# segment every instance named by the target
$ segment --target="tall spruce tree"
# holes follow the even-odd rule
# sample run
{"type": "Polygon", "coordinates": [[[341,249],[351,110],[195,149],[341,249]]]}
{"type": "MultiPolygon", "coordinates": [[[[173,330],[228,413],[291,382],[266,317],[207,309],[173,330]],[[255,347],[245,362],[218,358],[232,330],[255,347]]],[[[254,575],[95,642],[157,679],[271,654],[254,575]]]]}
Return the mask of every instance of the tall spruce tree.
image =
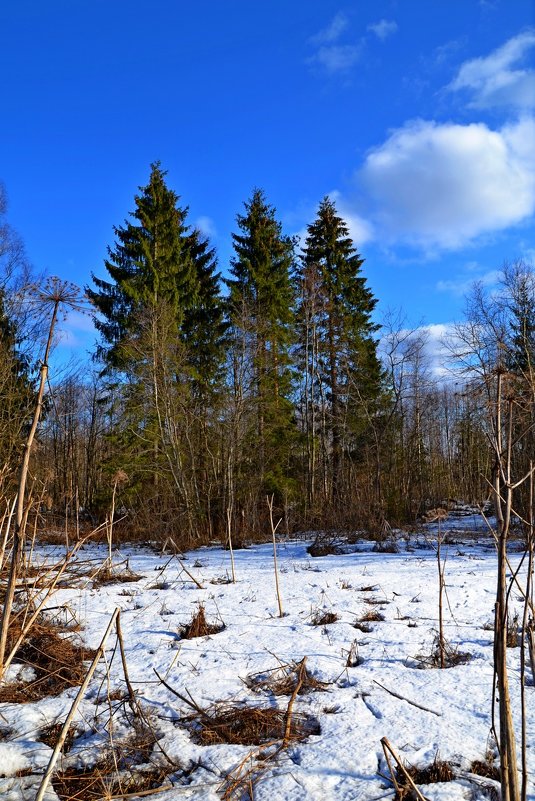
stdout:
{"type": "Polygon", "coordinates": [[[150,181],[135,198],[135,210],[123,226],[115,229],[116,243],[109,251],[105,264],[110,280],[94,279],[96,289],[89,289],[88,294],[99,314],[96,324],[102,336],[99,353],[109,374],[120,379],[120,415],[115,436],[113,469],[120,466],[130,474],[129,493],[153,499],[153,510],[167,508],[169,518],[184,519],[184,529],[197,538],[201,526],[208,525],[206,507],[212,503],[213,477],[209,489],[203,486],[207,472],[205,465],[207,448],[204,440],[224,359],[224,311],[219,292],[216,255],[198,229],[191,230],[187,223],[187,209],[179,206],[179,198],[167,185],[159,162],[151,166],[150,181]]]}
{"type": "Polygon", "coordinates": [[[185,309],[184,316],[181,327],[181,338],[186,348],[187,360],[191,370],[194,390],[196,396],[206,401],[206,395],[219,385],[223,376],[228,324],[225,318],[225,309],[220,290],[220,274],[217,270],[217,261],[214,248],[210,248],[208,240],[195,228],[185,241],[195,271],[196,289],[195,302],[185,309]]]}
{"type": "Polygon", "coordinates": [[[532,384],[535,374],[535,276],[532,266],[521,260],[509,264],[505,264],[502,281],[503,302],[506,308],[507,329],[507,368],[522,375],[532,384]]]}
{"type": "Polygon", "coordinates": [[[21,445],[26,434],[31,408],[35,395],[30,376],[30,367],[29,360],[19,349],[17,326],[6,308],[6,292],[0,288],[0,460],[0,487],[7,476],[11,477],[15,469],[19,467],[21,445]]]}
{"type": "Polygon", "coordinates": [[[136,320],[140,313],[158,306],[159,301],[165,302],[172,310],[178,333],[186,312],[195,302],[198,285],[186,220],[187,210],[178,206],[178,196],[165,185],[165,173],[157,162],[152,164],[149,182],[135,197],[135,209],[131,214],[133,221],[115,228],[116,242],[114,248],[109,248],[105,266],[112,281],[108,281],[92,276],[96,289],[87,288],[87,294],[101,316],[94,321],[104,341],[98,353],[111,368],[124,366],[124,352],[121,345],[135,333],[136,320]]]}
{"type": "Polygon", "coordinates": [[[326,196],[320,204],[316,219],[308,228],[299,277],[300,289],[299,317],[301,366],[304,379],[304,415],[308,444],[309,497],[316,495],[317,485],[323,488],[323,500],[338,500],[344,493],[342,469],[344,460],[355,460],[376,402],[382,392],[382,372],[374,336],[379,327],[371,320],[376,301],[361,272],[363,260],[355,249],[345,222],[337,213],[334,202],[326,196]],[[317,437],[320,441],[319,449],[315,444],[317,437]]]}
{"type": "Polygon", "coordinates": [[[257,188],[249,201],[245,203],[245,214],[237,216],[239,232],[232,235],[235,254],[231,261],[232,278],[228,280],[230,319],[234,335],[234,349],[241,347],[247,364],[248,386],[239,388],[239,392],[247,396],[248,407],[254,410],[254,419],[248,433],[247,459],[249,464],[248,478],[256,487],[259,500],[265,503],[263,493],[275,493],[279,501],[287,497],[292,485],[290,465],[292,454],[292,446],[297,432],[291,398],[292,386],[292,374],[290,364],[290,347],[294,333],[293,291],[291,279],[291,269],[293,262],[293,241],[283,234],[281,225],[275,217],[275,209],[269,205],[263,192],[257,188]]]}

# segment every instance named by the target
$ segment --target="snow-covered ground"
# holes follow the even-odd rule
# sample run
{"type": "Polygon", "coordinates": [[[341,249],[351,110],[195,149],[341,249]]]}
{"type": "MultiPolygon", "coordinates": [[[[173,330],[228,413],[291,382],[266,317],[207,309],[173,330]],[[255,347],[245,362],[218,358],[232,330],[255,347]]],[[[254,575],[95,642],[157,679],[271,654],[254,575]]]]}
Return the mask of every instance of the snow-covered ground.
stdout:
{"type": "MultiPolygon", "coordinates": [[[[375,553],[372,543],[361,543],[347,553],[311,559],[305,541],[278,544],[279,578],[284,616],[280,617],[275,590],[272,546],[260,545],[235,552],[236,583],[221,583],[231,572],[229,553],[219,548],[205,548],[187,555],[184,565],[204,587],[200,590],[183,570],[177,558],[159,555],[147,548],[123,548],[115,560],[128,559],[129,568],[142,577],[139,581],[94,587],[86,578],[57,592],[49,606],[63,605],[82,622],[84,642],[96,649],[114,609],[119,606],[130,675],[140,703],[153,722],[166,754],[182,767],[169,773],[175,787],[156,796],[164,801],[179,799],[219,799],[224,778],[256,747],[245,745],[198,745],[181,721],[193,711],[158,680],[155,670],[182,695],[204,708],[221,701],[287,708],[289,697],[253,692],[244,681],[248,676],[306,658],[308,670],[327,687],[296,698],[293,712],[313,715],[322,731],[287,747],[266,765],[254,790],[255,801],[326,801],[376,801],[393,797],[380,739],[386,737],[406,762],[423,768],[437,758],[451,761],[457,777],[453,782],[426,785],[421,791],[432,801],[490,798],[489,781],[469,774],[472,760],[484,760],[491,740],[492,676],[492,623],[495,589],[496,557],[489,537],[478,543],[465,538],[445,547],[447,595],[445,631],[448,642],[471,655],[470,661],[445,670],[421,668],[431,653],[437,628],[437,569],[434,551],[426,541],[403,543],[399,553],[375,553]],[[209,622],[224,621],[222,632],[192,640],[180,639],[178,630],[190,621],[202,602],[209,622]],[[384,621],[370,622],[368,633],[353,625],[370,610],[384,616],[384,621]],[[311,624],[318,611],[334,612],[339,618],[326,626],[311,624]],[[358,666],[346,666],[353,642],[353,656],[358,652],[358,666]]],[[[0,704],[0,778],[0,796],[8,801],[32,800],[52,750],[37,739],[40,729],[64,719],[77,690],[72,688],[61,695],[30,704],[0,704]]],[[[90,765],[98,756],[98,736],[91,734],[96,698],[105,673],[99,669],[77,714],[76,727],[82,735],[58,765],[90,765]]],[[[527,797],[535,800],[535,688],[527,686],[527,755],[531,781],[527,797]]],[[[514,718],[519,723],[519,647],[508,650],[514,718]]],[[[118,654],[110,667],[111,691],[125,688],[118,654]]],[[[104,549],[89,545],[80,555],[81,560],[104,560],[104,549]]],[[[123,725],[118,716],[107,728],[117,738],[123,725]]],[[[522,599],[513,588],[511,606],[521,613],[522,599]]],[[[42,548],[36,556],[52,557],[52,548],[42,548]]],[[[110,636],[107,653],[109,663],[115,640],[110,636]]],[[[46,799],[57,798],[50,786],[46,799]]]]}

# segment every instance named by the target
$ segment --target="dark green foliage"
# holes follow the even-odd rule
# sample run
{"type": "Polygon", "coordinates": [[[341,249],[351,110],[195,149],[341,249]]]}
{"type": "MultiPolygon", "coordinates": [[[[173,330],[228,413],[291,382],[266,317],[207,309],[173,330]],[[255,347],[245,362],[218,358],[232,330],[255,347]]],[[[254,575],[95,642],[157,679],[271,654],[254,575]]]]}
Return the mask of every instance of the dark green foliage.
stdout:
{"type": "Polygon", "coordinates": [[[18,349],[17,327],[6,311],[5,293],[0,290],[0,477],[18,468],[18,459],[19,449],[23,441],[29,421],[29,416],[34,396],[34,391],[29,373],[30,367],[28,360],[18,349]]]}
{"type": "Polygon", "coordinates": [[[222,371],[225,358],[225,348],[228,325],[225,319],[225,313],[220,291],[220,274],[216,272],[217,262],[214,249],[210,248],[207,239],[202,236],[198,230],[194,230],[187,238],[187,246],[194,266],[197,286],[196,303],[185,310],[181,331],[181,337],[186,349],[188,363],[191,368],[196,391],[203,391],[222,380],[222,371]]]}
{"type": "Polygon", "coordinates": [[[177,333],[187,311],[195,305],[198,283],[191,251],[192,238],[185,223],[187,210],[178,207],[178,196],[167,187],[159,163],[152,166],[149,182],[135,198],[136,209],[131,215],[134,222],[125,222],[124,226],[115,228],[116,246],[108,249],[108,258],[105,263],[111,282],[92,276],[97,290],[87,289],[88,296],[100,314],[95,323],[103,338],[105,344],[99,348],[99,355],[112,367],[125,367],[125,357],[121,349],[125,339],[135,333],[139,314],[148,309],[157,307],[160,301],[165,303],[173,310],[177,333]]]}
{"type": "Polygon", "coordinates": [[[259,493],[274,493],[279,497],[287,495],[291,488],[290,467],[292,447],[298,437],[291,398],[292,382],[290,347],[294,337],[293,291],[290,274],[293,261],[293,241],[283,234],[281,224],[276,220],[274,208],[268,204],[263,192],[257,189],[245,206],[245,214],[236,217],[240,233],[233,233],[234,257],[231,261],[231,273],[233,277],[226,282],[229,288],[229,312],[233,333],[233,348],[236,359],[238,354],[245,371],[240,374],[240,387],[236,386],[235,371],[235,394],[247,397],[247,407],[253,411],[247,436],[249,441],[249,471],[257,483],[259,493]]]}
{"type": "Polygon", "coordinates": [[[517,262],[512,265],[506,265],[504,276],[504,283],[509,296],[507,301],[508,313],[508,325],[509,345],[507,351],[507,369],[531,379],[531,373],[535,367],[535,276],[530,266],[522,262],[517,262]]]}
{"type": "Polygon", "coordinates": [[[6,221],[7,207],[7,196],[3,186],[0,182],[0,487],[8,476],[12,476],[19,466],[20,449],[29,423],[29,415],[34,394],[30,373],[30,359],[22,350],[21,321],[16,307],[20,307],[20,300],[23,296],[22,288],[28,278],[28,267],[21,239],[6,221]]]}
{"type": "Polygon", "coordinates": [[[371,320],[377,302],[360,271],[364,261],[356,251],[345,223],[337,214],[334,202],[326,197],[320,205],[317,218],[309,227],[304,249],[304,268],[317,273],[317,326],[321,344],[321,370],[325,381],[329,386],[330,401],[344,403],[350,393],[361,398],[376,398],[381,390],[382,372],[377,353],[377,344],[373,336],[380,327],[371,320]]]}
{"type": "Polygon", "coordinates": [[[316,220],[309,226],[298,277],[300,292],[299,315],[299,354],[302,377],[302,404],[307,440],[309,501],[315,496],[319,477],[322,487],[330,486],[331,499],[339,498],[343,488],[343,461],[349,459],[356,463],[364,457],[361,450],[366,443],[371,421],[376,418],[383,393],[383,374],[377,354],[377,344],[373,336],[379,328],[371,318],[377,302],[361,273],[363,261],[355,249],[346,224],[337,214],[334,202],[327,197],[321,202],[316,220]],[[318,449],[323,454],[321,472],[318,449]],[[315,443],[321,436],[320,449],[315,443]]]}

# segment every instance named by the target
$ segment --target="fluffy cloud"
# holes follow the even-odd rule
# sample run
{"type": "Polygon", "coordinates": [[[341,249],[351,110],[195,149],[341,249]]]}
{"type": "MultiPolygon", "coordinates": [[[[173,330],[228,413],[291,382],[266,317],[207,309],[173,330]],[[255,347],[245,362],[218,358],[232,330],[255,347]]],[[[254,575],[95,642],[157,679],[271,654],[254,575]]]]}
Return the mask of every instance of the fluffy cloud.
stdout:
{"type": "Polygon", "coordinates": [[[377,205],[376,220],[381,231],[391,241],[401,241],[429,248],[455,249],[464,246],[479,235],[499,231],[526,220],[535,210],[535,122],[531,117],[494,131],[482,123],[465,125],[415,121],[392,133],[386,142],[369,153],[357,177],[377,205]]]}
{"type": "Polygon", "coordinates": [[[361,48],[356,45],[335,45],[333,46],[326,46],[320,47],[315,55],[311,58],[311,63],[316,63],[322,66],[330,73],[342,72],[347,70],[359,60],[361,52],[361,48]]]}
{"type": "Polygon", "coordinates": [[[502,273],[502,270],[491,270],[481,275],[473,275],[468,278],[462,277],[450,280],[442,280],[438,281],[436,287],[438,291],[452,294],[459,297],[463,297],[467,295],[476,282],[486,287],[492,287],[497,284],[502,273]]]}
{"type": "Polygon", "coordinates": [[[348,26],[349,22],[347,18],[343,13],[339,12],[325,28],[320,31],[310,39],[310,43],[316,46],[316,51],[312,57],[308,59],[308,63],[318,65],[331,74],[347,71],[359,60],[362,50],[362,44],[348,44],[338,43],[340,37],[348,26]]]}
{"type": "Polygon", "coordinates": [[[512,38],[499,48],[486,57],[476,58],[461,65],[457,75],[447,88],[451,91],[466,90],[472,94],[472,100],[470,104],[472,108],[509,107],[527,109],[535,107],[535,70],[519,67],[528,52],[535,47],[535,29],[530,29],[512,38]]]}
{"type": "Polygon", "coordinates": [[[371,223],[353,211],[343,198],[341,193],[336,189],[329,193],[329,198],[335,203],[338,213],[343,219],[348,227],[350,236],[358,249],[364,244],[374,239],[374,231],[371,223]]]}
{"type": "Polygon", "coordinates": [[[381,19],[379,22],[368,25],[367,29],[376,35],[379,39],[383,41],[391,35],[392,35],[397,31],[398,27],[397,23],[392,20],[381,19]]]}
{"type": "Polygon", "coordinates": [[[348,25],[348,18],[341,12],[339,12],[326,27],[313,36],[310,41],[314,44],[320,44],[331,43],[337,40],[347,27],[348,25]]]}
{"type": "Polygon", "coordinates": [[[199,216],[195,222],[195,227],[199,229],[201,233],[205,235],[206,237],[213,238],[217,236],[217,231],[213,219],[207,216],[199,216]]]}

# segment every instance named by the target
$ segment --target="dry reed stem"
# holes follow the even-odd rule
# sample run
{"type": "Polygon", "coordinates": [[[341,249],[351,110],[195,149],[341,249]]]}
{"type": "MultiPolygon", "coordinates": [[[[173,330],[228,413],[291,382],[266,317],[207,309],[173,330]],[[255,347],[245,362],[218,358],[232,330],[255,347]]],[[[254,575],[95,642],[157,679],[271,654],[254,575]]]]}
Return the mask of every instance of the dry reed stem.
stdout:
{"type": "MultiPolygon", "coordinates": [[[[63,561],[59,566],[55,575],[44,593],[39,593],[34,597],[39,597],[39,602],[30,618],[25,620],[24,624],[21,628],[18,638],[10,648],[8,655],[4,660],[2,667],[2,673],[5,673],[13,660],[20,646],[39,616],[42,610],[58,584],[67,567],[76,553],[89,538],[92,534],[89,534],[75,545],[65,556],[63,561]]],[[[33,603],[33,598],[30,598],[26,608],[30,608],[33,603]]]]}
{"type": "Polygon", "coordinates": [[[293,706],[296,698],[303,684],[306,674],[306,657],[303,657],[298,668],[296,684],[288,704],[286,715],[285,729],[282,747],[285,748],[290,740],[292,719],[293,706]]]}
{"type": "Polygon", "coordinates": [[[397,801],[403,801],[404,796],[399,793],[404,790],[400,786],[397,780],[399,778],[398,769],[406,780],[415,794],[418,801],[428,801],[419,790],[386,737],[382,737],[381,743],[389,769],[394,787],[396,790],[397,801]],[[388,754],[392,756],[396,764],[397,770],[393,772],[388,754]]]}
{"type": "Polygon", "coordinates": [[[42,801],[55,766],[57,760],[70,726],[91,679],[104,652],[105,644],[110,633],[120,612],[120,608],[116,608],[109,622],[98,649],[97,650],[83,682],[72,704],[55,747],[40,785],[35,801],[42,801]]]}

